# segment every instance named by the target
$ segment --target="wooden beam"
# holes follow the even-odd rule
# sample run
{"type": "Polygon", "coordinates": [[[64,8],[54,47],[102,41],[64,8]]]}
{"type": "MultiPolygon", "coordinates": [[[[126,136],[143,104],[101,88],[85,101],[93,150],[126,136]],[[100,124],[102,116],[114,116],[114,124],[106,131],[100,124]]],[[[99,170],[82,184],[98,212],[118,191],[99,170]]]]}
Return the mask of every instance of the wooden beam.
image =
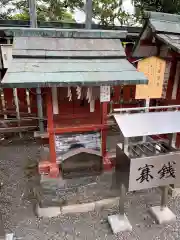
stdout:
{"type": "MultiPolygon", "coordinates": [[[[49,137],[49,133],[48,132],[40,133],[39,131],[35,131],[37,132],[34,132],[34,137],[37,138],[48,139],[49,137]]],[[[105,125],[105,129],[107,126],[107,128],[112,126],[116,126],[117,125],[115,121],[113,120],[115,119],[110,119],[112,120],[107,120],[107,124],[105,125]]],[[[77,133],[77,128],[75,128],[74,129],[77,133]]],[[[60,128],[63,129],[63,132],[65,128],[60,128]]],[[[91,128],[92,130],[92,125],[90,126],[91,128]]],[[[84,129],[86,130],[85,127],[84,129]]],[[[83,125],[82,127],[84,127],[83,125]]]]}
{"type": "Polygon", "coordinates": [[[0,133],[12,133],[19,132],[23,132],[35,129],[37,129],[37,126],[21,126],[19,127],[12,127],[4,128],[0,128],[0,133]]]}
{"type": "Polygon", "coordinates": [[[71,133],[82,132],[95,131],[99,131],[105,128],[106,127],[102,124],[90,124],[92,125],[88,124],[90,125],[82,125],[74,127],[68,126],[70,127],[64,127],[54,128],[50,128],[50,127],[47,129],[49,134],[54,134],[54,133],[58,134],[71,133]]]}
{"type": "Polygon", "coordinates": [[[143,46],[156,46],[156,43],[153,43],[152,40],[153,39],[149,40],[140,40],[140,45],[143,46]]]}

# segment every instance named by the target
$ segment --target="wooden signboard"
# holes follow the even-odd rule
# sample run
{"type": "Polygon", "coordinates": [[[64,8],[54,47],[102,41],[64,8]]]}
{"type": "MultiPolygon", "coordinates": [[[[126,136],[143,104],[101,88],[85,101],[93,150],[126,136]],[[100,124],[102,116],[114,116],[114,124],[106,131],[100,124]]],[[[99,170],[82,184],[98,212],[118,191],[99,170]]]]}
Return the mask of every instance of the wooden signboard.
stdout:
{"type": "Polygon", "coordinates": [[[100,102],[110,102],[110,86],[100,86],[100,102]]]}
{"type": "Polygon", "coordinates": [[[146,85],[137,85],[136,88],[136,93],[135,98],[138,99],[145,99],[156,98],[160,98],[162,97],[164,78],[166,63],[166,61],[157,57],[150,57],[148,58],[147,58],[138,62],[138,69],[141,73],[142,71],[148,79],[148,84],[146,85]]]}

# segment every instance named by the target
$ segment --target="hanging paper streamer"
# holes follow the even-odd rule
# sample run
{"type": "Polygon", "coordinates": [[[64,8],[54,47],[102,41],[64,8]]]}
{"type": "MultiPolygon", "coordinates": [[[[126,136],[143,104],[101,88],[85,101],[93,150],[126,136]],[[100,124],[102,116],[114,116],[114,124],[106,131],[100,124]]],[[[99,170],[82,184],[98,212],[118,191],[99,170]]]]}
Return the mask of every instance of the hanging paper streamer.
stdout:
{"type": "Polygon", "coordinates": [[[69,98],[69,101],[72,101],[72,92],[70,87],[68,87],[68,93],[67,97],[69,98]]]}
{"type": "Polygon", "coordinates": [[[77,86],[79,87],[76,87],[76,89],[77,99],[81,99],[81,87],[77,86]]]}
{"type": "Polygon", "coordinates": [[[100,99],[100,87],[90,87],[89,89],[88,87],[87,93],[87,97],[86,98],[88,101],[89,103],[91,100],[95,100],[100,99]]]}
{"type": "Polygon", "coordinates": [[[85,98],[89,101],[87,102],[90,103],[90,112],[94,112],[95,108],[95,102],[93,98],[92,92],[92,88],[90,88],[92,87],[88,88],[87,93],[87,97],[85,98]]]}
{"type": "Polygon", "coordinates": [[[92,87],[90,87],[89,89],[88,87],[86,99],[88,100],[88,102],[89,104],[92,99],[92,87]]]}

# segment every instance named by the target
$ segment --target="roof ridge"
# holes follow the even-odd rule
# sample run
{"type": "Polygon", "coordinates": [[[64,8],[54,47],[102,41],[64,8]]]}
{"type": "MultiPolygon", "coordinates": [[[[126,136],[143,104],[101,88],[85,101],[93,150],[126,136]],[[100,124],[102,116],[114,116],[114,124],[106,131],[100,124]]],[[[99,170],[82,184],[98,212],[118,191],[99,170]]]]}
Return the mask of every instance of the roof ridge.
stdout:
{"type": "Polygon", "coordinates": [[[145,14],[145,18],[153,19],[162,21],[175,22],[180,23],[180,15],[176,14],[171,14],[167,13],[157,12],[146,11],[145,14]]]}
{"type": "Polygon", "coordinates": [[[25,37],[34,37],[55,38],[82,38],[87,39],[85,38],[96,39],[117,39],[126,38],[127,34],[127,31],[123,30],[113,30],[93,29],[70,29],[42,28],[32,28],[12,27],[0,27],[0,31],[5,33],[6,36],[25,37]]]}

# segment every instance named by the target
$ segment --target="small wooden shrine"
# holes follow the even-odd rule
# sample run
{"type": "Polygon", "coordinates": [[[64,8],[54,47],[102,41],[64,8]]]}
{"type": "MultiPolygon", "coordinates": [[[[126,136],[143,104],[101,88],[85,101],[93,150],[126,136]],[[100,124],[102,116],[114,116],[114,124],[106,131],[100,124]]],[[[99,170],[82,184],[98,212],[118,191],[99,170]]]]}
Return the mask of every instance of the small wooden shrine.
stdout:
{"type": "MultiPolygon", "coordinates": [[[[154,12],[147,12],[144,25],[142,31],[138,40],[136,43],[132,52],[132,56],[140,60],[151,57],[157,57],[165,62],[165,68],[163,81],[162,86],[162,94],[157,98],[151,99],[151,103],[154,99],[156,105],[175,105],[180,103],[180,69],[179,71],[180,64],[179,60],[180,42],[180,17],[179,15],[154,12]]],[[[177,146],[179,146],[179,138],[179,133],[177,136],[177,146]]]]}
{"type": "Polygon", "coordinates": [[[12,61],[1,83],[3,88],[32,88],[41,87],[44,96],[46,96],[46,113],[43,114],[47,116],[47,133],[49,141],[49,154],[40,161],[39,166],[39,170],[40,174],[47,174],[53,177],[58,177],[61,171],[63,163],[67,160],[71,160],[71,162],[81,161],[86,162],[90,158],[98,159],[101,169],[107,169],[111,165],[106,148],[108,103],[110,102],[111,90],[111,86],[126,85],[147,84],[147,78],[126,60],[126,56],[120,40],[121,38],[125,38],[127,33],[125,31],[70,29],[53,29],[5,28],[1,28],[5,36],[13,36],[12,61]]]}

